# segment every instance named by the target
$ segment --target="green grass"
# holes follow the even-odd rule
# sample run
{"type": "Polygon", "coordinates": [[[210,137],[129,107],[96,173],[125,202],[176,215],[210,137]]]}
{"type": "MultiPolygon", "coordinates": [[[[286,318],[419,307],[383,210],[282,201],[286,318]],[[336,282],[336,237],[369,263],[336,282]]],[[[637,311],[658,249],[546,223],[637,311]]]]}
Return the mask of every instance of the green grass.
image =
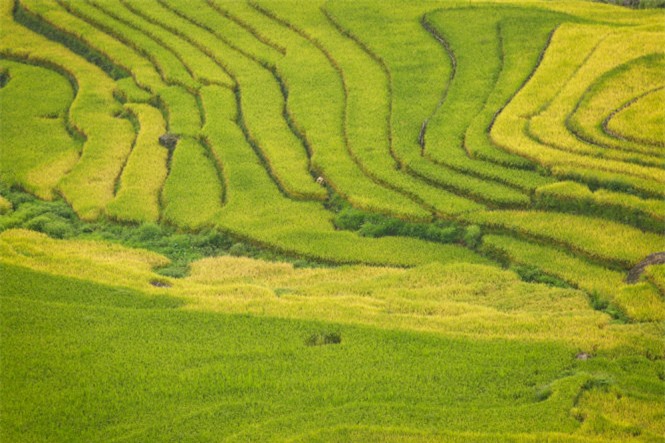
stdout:
{"type": "Polygon", "coordinates": [[[218,220],[218,226],[262,244],[274,246],[280,250],[320,260],[344,263],[365,262],[375,264],[411,265],[434,261],[449,262],[453,261],[480,262],[485,261],[473,252],[456,245],[444,245],[413,239],[396,238],[364,239],[348,232],[335,231],[330,220],[331,214],[318,203],[294,201],[283,196],[262,167],[260,161],[244,138],[241,131],[234,123],[236,117],[232,105],[234,98],[232,92],[222,88],[206,87],[201,91],[204,107],[210,115],[220,116],[220,118],[208,120],[204,132],[218,161],[223,165],[227,191],[227,202],[218,220]]]}
{"type": "MultiPolygon", "coordinates": [[[[288,194],[296,198],[324,199],[325,191],[316,184],[308,171],[309,163],[306,150],[302,143],[290,129],[282,114],[284,106],[284,98],[276,78],[256,60],[249,58],[216,35],[187,21],[165,8],[147,3],[136,5],[149,12],[156,21],[174,33],[186,35],[196,46],[206,49],[211,56],[228,70],[240,86],[239,101],[242,111],[242,120],[249,136],[261,154],[267,166],[275,179],[288,194]]],[[[216,10],[210,13],[217,15],[216,10]]]]}
{"type": "MultiPolygon", "coordinates": [[[[604,427],[581,433],[607,406],[608,400],[595,404],[591,401],[608,390],[624,397],[627,405],[650,407],[664,390],[657,376],[663,365],[640,356],[600,353],[587,362],[575,360],[576,348],[553,342],[464,338],[337,323],[182,310],[184,298],[138,292],[39,272],[3,263],[2,308],[2,412],[7,424],[2,427],[3,439],[106,440],[110,438],[171,441],[234,440],[270,440],[301,437],[351,426],[392,433],[397,429],[434,438],[440,433],[474,433],[517,438],[521,435],[577,434],[579,438],[597,435],[625,438],[632,430],[621,426],[627,418],[605,416],[604,427]],[[318,334],[336,336],[341,342],[308,347],[309,338],[318,334]],[[590,417],[582,427],[574,414],[590,417]],[[32,281],[28,291],[23,283],[32,281]]],[[[641,426],[644,437],[655,436],[657,427],[641,426]]],[[[646,414],[656,418],[656,410],[646,414]]]]}
{"type": "Polygon", "coordinates": [[[535,197],[537,206],[541,208],[581,214],[592,215],[632,225],[639,228],[659,233],[662,229],[665,218],[665,201],[657,199],[644,199],[634,196],[602,189],[591,191],[588,187],[578,183],[562,181],[551,185],[541,187],[536,190],[535,197]]]}
{"type": "MultiPolygon", "coordinates": [[[[609,117],[607,109],[617,110],[644,93],[645,88],[650,90],[665,87],[662,78],[665,71],[665,57],[661,53],[636,59],[609,72],[597,80],[582,98],[569,118],[567,124],[579,136],[590,142],[613,149],[628,150],[654,156],[650,164],[663,166],[663,160],[655,147],[630,140],[615,138],[606,133],[605,122],[609,117]]],[[[639,122],[641,118],[634,118],[635,123],[639,122]]],[[[644,116],[652,113],[644,112],[644,116]]],[[[652,109],[658,109],[657,105],[652,109]]]]}
{"type": "Polygon", "coordinates": [[[54,70],[7,60],[0,60],[0,67],[8,78],[7,82],[0,90],[0,120],[2,124],[3,147],[0,151],[0,172],[6,184],[17,185],[45,199],[52,199],[54,190],[60,179],[77,163],[81,145],[80,136],[73,137],[68,131],[67,124],[69,109],[74,98],[74,94],[69,79],[54,70]]]}
{"type": "Polygon", "coordinates": [[[642,284],[632,287],[625,284],[625,274],[589,263],[555,248],[500,235],[488,235],[483,238],[483,247],[493,254],[504,254],[511,262],[537,268],[548,274],[561,279],[587,292],[596,308],[605,310],[612,315],[619,317],[627,316],[634,320],[661,320],[665,318],[665,304],[659,299],[658,292],[651,285],[642,284]],[[641,291],[637,298],[626,299],[626,295],[635,291],[641,291]],[[646,310],[638,311],[646,300],[652,304],[646,310]]]}
{"type": "Polygon", "coordinates": [[[578,215],[532,211],[486,211],[466,215],[462,218],[469,222],[506,230],[537,238],[546,242],[551,242],[566,249],[578,252],[598,260],[628,268],[636,264],[650,254],[662,250],[665,245],[665,237],[654,233],[646,233],[638,229],[614,222],[578,215]]]}
{"type": "Polygon", "coordinates": [[[639,11],[577,0],[562,2],[515,0],[504,2],[361,0],[353,1],[20,0],[0,3],[0,317],[0,441],[660,441],[664,432],[663,265],[650,266],[636,284],[625,283],[626,272],[646,256],[665,249],[662,86],[663,10],[639,11]],[[180,137],[175,149],[162,148],[157,139],[167,131],[180,137]]]}
{"type": "Polygon", "coordinates": [[[158,110],[147,105],[135,104],[126,106],[127,110],[136,118],[140,127],[139,132],[132,151],[120,177],[119,189],[114,200],[110,202],[106,209],[108,215],[123,221],[146,222],[158,222],[160,214],[160,192],[167,174],[167,162],[169,155],[169,151],[158,143],[159,137],[166,132],[164,121],[161,114],[158,110]]]}
{"type": "Polygon", "coordinates": [[[659,106],[665,98],[665,92],[661,89],[652,92],[636,101],[625,108],[621,110],[607,121],[607,130],[614,134],[645,143],[652,144],[661,145],[665,144],[665,114],[659,106]]]}
{"type": "Polygon", "coordinates": [[[163,216],[166,221],[178,226],[194,228],[212,224],[222,205],[223,186],[217,173],[215,160],[211,157],[207,149],[199,142],[189,137],[180,139],[172,155],[169,173],[162,192],[162,198],[164,207],[163,216]]]}

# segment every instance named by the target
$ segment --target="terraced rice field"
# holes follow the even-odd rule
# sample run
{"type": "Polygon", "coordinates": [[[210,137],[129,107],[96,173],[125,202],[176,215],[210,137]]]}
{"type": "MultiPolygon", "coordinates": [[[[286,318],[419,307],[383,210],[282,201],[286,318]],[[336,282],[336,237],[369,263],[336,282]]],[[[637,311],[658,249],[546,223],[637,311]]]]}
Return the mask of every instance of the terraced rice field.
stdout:
{"type": "Polygon", "coordinates": [[[0,261],[2,272],[1,439],[5,441],[359,441],[661,441],[665,431],[665,296],[662,264],[649,265],[636,282],[627,282],[628,271],[665,247],[665,16],[662,9],[633,10],[591,2],[504,1],[292,0],[0,0],[0,261]],[[232,256],[272,254],[308,268],[232,256]],[[177,276],[161,271],[172,261],[188,269],[177,276]],[[169,133],[174,145],[159,140],[169,133]],[[168,246],[158,241],[169,231],[168,246]]]}

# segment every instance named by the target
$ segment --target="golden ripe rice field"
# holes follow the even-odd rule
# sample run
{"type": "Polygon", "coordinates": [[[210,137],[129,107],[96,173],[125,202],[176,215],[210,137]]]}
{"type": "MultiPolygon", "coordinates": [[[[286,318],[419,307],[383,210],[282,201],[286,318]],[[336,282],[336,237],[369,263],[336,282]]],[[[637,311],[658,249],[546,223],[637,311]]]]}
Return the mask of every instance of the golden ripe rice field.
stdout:
{"type": "Polygon", "coordinates": [[[589,1],[499,0],[0,0],[0,441],[379,441],[665,441],[665,11],[659,1],[630,2],[634,8],[589,1]]]}

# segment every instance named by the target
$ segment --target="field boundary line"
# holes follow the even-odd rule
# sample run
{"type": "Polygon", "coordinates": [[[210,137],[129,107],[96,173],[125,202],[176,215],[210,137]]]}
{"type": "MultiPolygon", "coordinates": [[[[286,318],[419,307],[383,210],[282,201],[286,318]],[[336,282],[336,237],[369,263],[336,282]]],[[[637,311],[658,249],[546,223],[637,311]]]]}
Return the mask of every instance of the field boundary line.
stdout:
{"type": "Polygon", "coordinates": [[[423,121],[420,132],[418,137],[418,141],[421,147],[421,156],[425,157],[425,138],[428,125],[430,120],[438,111],[440,109],[447,98],[452,83],[457,73],[457,59],[448,42],[440,35],[436,31],[427,18],[427,15],[435,11],[431,11],[422,15],[420,21],[422,27],[441,45],[451,62],[451,68],[448,80],[445,87],[435,108],[430,115],[423,121]]]}

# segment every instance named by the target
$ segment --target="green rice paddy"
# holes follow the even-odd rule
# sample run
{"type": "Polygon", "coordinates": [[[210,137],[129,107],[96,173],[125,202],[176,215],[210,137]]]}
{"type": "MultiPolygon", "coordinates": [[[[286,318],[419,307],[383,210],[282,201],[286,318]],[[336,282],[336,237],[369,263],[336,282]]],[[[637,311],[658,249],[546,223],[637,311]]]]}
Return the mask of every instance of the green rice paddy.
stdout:
{"type": "Polygon", "coordinates": [[[665,441],[665,289],[662,254],[665,250],[665,25],[659,2],[640,1],[630,8],[590,1],[324,0],[0,0],[0,442],[73,441],[665,441]]]}

